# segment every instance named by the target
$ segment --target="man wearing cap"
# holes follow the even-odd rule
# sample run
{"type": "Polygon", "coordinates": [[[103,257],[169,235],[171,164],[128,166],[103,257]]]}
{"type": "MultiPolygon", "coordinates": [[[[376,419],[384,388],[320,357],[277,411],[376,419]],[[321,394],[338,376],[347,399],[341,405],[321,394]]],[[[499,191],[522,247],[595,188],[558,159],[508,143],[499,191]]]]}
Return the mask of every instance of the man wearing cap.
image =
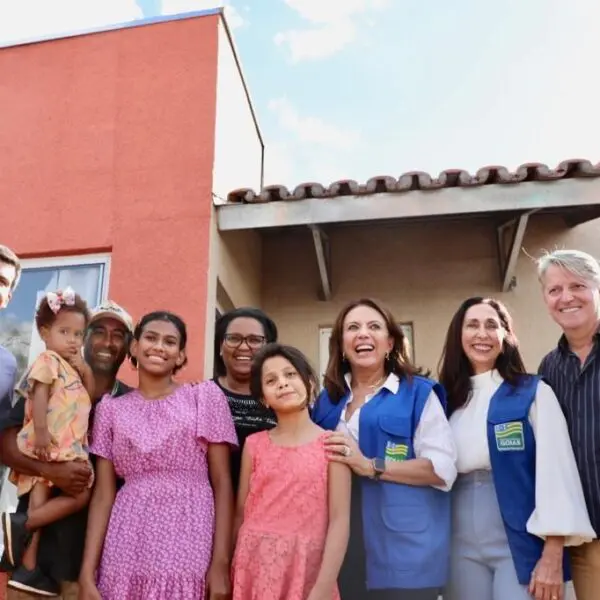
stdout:
{"type": "MultiPolygon", "coordinates": [[[[127,354],[133,330],[133,323],[130,315],[114,302],[106,302],[93,310],[85,340],[84,355],[95,376],[95,392],[94,405],[106,394],[119,397],[132,389],[117,379],[117,374],[127,354]]],[[[38,564],[45,574],[61,584],[63,600],[77,600],[77,583],[84,546],[87,517],[87,509],[46,527],[42,530],[38,555],[38,564]]],[[[39,462],[20,453],[17,447],[16,438],[24,420],[24,402],[21,398],[15,405],[8,416],[0,416],[0,459],[2,463],[20,472],[50,480],[58,490],[68,494],[77,494],[87,486],[91,474],[87,464],[74,462],[56,463],[39,462]]],[[[37,597],[22,591],[8,589],[7,600],[18,600],[37,597]]],[[[28,499],[26,495],[19,500],[18,511],[26,511],[28,499]]],[[[90,416],[90,430],[93,417],[93,407],[90,416]]]]}

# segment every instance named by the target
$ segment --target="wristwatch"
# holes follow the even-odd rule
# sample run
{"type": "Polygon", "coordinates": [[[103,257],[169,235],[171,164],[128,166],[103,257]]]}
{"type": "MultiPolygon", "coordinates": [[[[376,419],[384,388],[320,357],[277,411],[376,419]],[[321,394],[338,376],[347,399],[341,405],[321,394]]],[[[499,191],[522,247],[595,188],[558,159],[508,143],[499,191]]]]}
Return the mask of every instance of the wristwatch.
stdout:
{"type": "Polygon", "coordinates": [[[385,459],[377,457],[371,460],[374,471],[373,479],[379,480],[384,473],[385,473],[386,467],[385,459]]]}

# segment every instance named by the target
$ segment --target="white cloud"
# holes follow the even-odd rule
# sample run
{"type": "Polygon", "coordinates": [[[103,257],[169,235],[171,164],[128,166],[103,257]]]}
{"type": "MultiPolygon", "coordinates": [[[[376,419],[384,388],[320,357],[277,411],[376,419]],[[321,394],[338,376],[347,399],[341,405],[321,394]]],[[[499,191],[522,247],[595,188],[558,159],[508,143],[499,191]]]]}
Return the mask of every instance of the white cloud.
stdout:
{"type": "Polygon", "coordinates": [[[334,55],[356,39],[358,34],[358,20],[363,20],[377,10],[381,10],[390,6],[391,0],[284,0],[286,4],[302,18],[310,23],[310,27],[299,29],[291,29],[279,32],[274,37],[274,42],[279,46],[284,45],[288,46],[292,62],[321,59],[334,55]]]}
{"type": "Polygon", "coordinates": [[[275,141],[266,143],[265,158],[265,184],[281,183],[291,188],[301,181],[309,179],[326,183],[349,176],[342,164],[349,153],[359,148],[361,137],[358,131],[339,127],[314,116],[303,116],[286,97],[270,100],[268,106],[274,117],[279,136],[275,141]]]}
{"type": "Polygon", "coordinates": [[[360,139],[359,133],[354,130],[346,130],[325,122],[320,118],[312,116],[301,116],[296,109],[286,97],[270,100],[268,108],[275,114],[279,127],[293,135],[298,142],[309,144],[316,144],[328,148],[340,150],[347,150],[357,146],[360,139]]]}
{"type": "Polygon", "coordinates": [[[162,0],[162,14],[178,14],[186,12],[211,9],[223,7],[227,22],[231,29],[235,29],[244,25],[245,21],[241,14],[235,7],[231,5],[229,1],[221,2],[213,0],[162,0]]]}
{"type": "Polygon", "coordinates": [[[304,0],[284,0],[289,7],[299,13],[301,17],[313,23],[318,24],[329,25],[344,19],[353,18],[372,11],[390,7],[391,0],[346,0],[342,1],[304,0]]]}
{"type": "Polygon", "coordinates": [[[46,0],[21,0],[9,2],[5,0],[0,3],[0,44],[5,45],[39,37],[64,34],[90,28],[131,21],[142,17],[141,10],[134,0],[54,0],[50,2],[46,0]]]}

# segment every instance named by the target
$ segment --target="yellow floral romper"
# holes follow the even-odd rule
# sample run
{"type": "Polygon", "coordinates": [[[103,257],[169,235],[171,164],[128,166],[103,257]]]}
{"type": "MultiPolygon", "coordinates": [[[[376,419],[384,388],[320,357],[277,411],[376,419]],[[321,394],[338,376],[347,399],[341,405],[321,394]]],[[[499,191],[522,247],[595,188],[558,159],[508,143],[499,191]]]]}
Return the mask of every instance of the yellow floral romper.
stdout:
{"type": "MultiPolygon", "coordinates": [[[[24,375],[17,386],[16,393],[25,398],[25,414],[24,425],[17,437],[18,448],[23,454],[35,458],[34,449],[35,436],[32,409],[31,393],[36,382],[51,385],[47,415],[48,430],[55,441],[50,453],[50,462],[66,462],[76,460],[89,460],[87,434],[91,400],[77,371],[65,360],[53,351],[44,351],[38,357],[28,371],[24,375]]],[[[17,487],[19,496],[28,493],[36,483],[42,482],[51,487],[52,483],[40,478],[22,474],[12,470],[9,478],[17,487]]]]}

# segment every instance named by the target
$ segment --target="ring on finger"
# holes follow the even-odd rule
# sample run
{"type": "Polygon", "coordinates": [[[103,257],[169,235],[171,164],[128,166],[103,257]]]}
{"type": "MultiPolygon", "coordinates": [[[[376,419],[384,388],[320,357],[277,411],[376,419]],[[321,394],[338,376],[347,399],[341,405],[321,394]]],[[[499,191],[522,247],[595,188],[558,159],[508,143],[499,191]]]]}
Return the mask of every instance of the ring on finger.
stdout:
{"type": "Polygon", "coordinates": [[[345,445],[343,451],[344,456],[349,457],[351,454],[351,450],[349,446],[345,445]]]}

